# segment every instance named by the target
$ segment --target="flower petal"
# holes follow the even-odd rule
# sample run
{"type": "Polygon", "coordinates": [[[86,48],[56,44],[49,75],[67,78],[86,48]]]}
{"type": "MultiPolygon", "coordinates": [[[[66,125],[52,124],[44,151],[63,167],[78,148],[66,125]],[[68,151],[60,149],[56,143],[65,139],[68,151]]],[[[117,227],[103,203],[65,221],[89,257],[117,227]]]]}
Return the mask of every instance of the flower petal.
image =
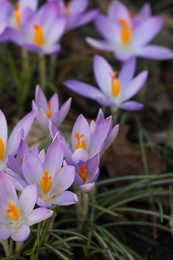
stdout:
{"type": "Polygon", "coordinates": [[[46,208],[37,208],[36,210],[35,208],[27,218],[27,225],[30,226],[45,220],[49,218],[53,215],[54,212],[53,211],[46,208]]]}
{"type": "Polygon", "coordinates": [[[19,199],[19,208],[21,209],[21,213],[24,218],[28,216],[28,214],[30,214],[34,207],[36,202],[37,196],[37,189],[35,184],[31,185],[30,185],[25,188],[22,193],[19,199]]]}
{"type": "Polygon", "coordinates": [[[67,191],[65,191],[63,192],[54,198],[52,201],[53,204],[61,206],[65,206],[75,204],[78,202],[78,198],[77,198],[76,194],[72,193],[74,192],[67,191]]]}
{"type": "Polygon", "coordinates": [[[7,128],[7,122],[3,112],[0,110],[0,139],[2,140],[4,148],[4,156],[5,154],[7,142],[8,129],[7,128]]]}
{"type": "Polygon", "coordinates": [[[110,44],[110,43],[100,40],[96,40],[92,38],[88,37],[86,37],[86,41],[91,47],[102,50],[107,51],[113,51],[113,45],[110,44]]]}
{"type": "Polygon", "coordinates": [[[4,222],[4,224],[0,224],[0,240],[5,240],[9,238],[10,236],[10,229],[7,228],[5,224],[4,222]]]}
{"type": "Polygon", "coordinates": [[[125,5],[118,1],[114,1],[110,4],[109,8],[108,13],[109,18],[115,23],[119,23],[118,22],[119,19],[123,19],[129,23],[130,24],[131,24],[131,20],[130,16],[129,11],[126,7],[125,5]]]}
{"type": "Polygon", "coordinates": [[[126,110],[133,111],[137,111],[141,110],[144,106],[144,105],[136,101],[129,101],[127,102],[126,102],[119,106],[119,108],[126,110]]]}
{"type": "Polygon", "coordinates": [[[140,57],[141,57],[157,60],[161,60],[172,59],[173,57],[173,51],[165,47],[154,45],[147,45],[147,46],[139,48],[136,50],[136,54],[140,57]]]}
{"type": "Polygon", "coordinates": [[[120,81],[121,85],[121,90],[123,90],[129,83],[133,77],[135,72],[136,66],[136,59],[134,58],[129,59],[126,63],[124,63],[119,73],[118,77],[120,81]]]}
{"type": "Polygon", "coordinates": [[[36,86],[35,95],[35,102],[38,108],[42,108],[43,110],[47,110],[47,100],[45,95],[42,89],[39,85],[36,86]]]}
{"type": "Polygon", "coordinates": [[[27,225],[23,224],[24,225],[19,226],[16,228],[11,230],[11,237],[14,241],[18,242],[22,242],[26,240],[28,237],[30,233],[30,229],[27,225]]]}

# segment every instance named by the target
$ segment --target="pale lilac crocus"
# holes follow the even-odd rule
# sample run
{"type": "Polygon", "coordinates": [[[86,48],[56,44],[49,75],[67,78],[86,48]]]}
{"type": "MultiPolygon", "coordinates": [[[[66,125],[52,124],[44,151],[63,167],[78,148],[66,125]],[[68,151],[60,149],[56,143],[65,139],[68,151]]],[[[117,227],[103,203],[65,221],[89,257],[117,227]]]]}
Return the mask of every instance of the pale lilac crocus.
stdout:
{"type": "Polygon", "coordinates": [[[95,24],[97,29],[105,39],[105,41],[92,39],[93,38],[87,38],[87,42],[93,47],[103,50],[110,51],[114,53],[115,57],[122,61],[125,61],[132,57],[140,57],[159,60],[166,59],[173,59],[173,52],[168,48],[156,45],[150,43],[161,30],[163,25],[163,21],[161,17],[157,16],[151,16],[149,11],[143,11],[143,15],[144,17],[143,21],[138,22],[137,15],[134,19],[130,14],[128,9],[123,4],[118,1],[113,1],[110,6],[108,12],[108,16],[100,14],[96,19],[95,24]]]}
{"type": "Polygon", "coordinates": [[[50,0],[47,2],[51,2],[55,1],[58,3],[58,7],[60,15],[66,17],[66,21],[67,21],[65,30],[68,31],[72,29],[80,27],[90,22],[95,19],[98,14],[98,10],[96,9],[85,12],[88,6],[89,2],[89,0],[71,0],[67,1],[61,0],[50,0]]]}
{"type": "Polygon", "coordinates": [[[99,157],[99,153],[98,153],[93,156],[94,157],[88,158],[87,157],[84,159],[79,161],[74,164],[76,171],[76,173],[74,183],[75,188],[76,188],[82,191],[88,192],[94,189],[95,185],[95,181],[96,181],[99,175],[99,163],[100,159],[99,157]]]}
{"type": "Polygon", "coordinates": [[[64,82],[63,84],[70,89],[85,97],[96,100],[99,103],[106,106],[110,106],[115,108],[119,108],[127,110],[140,110],[143,106],[142,104],[136,101],[128,101],[141,89],[145,82],[148,74],[146,70],[142,72],[134,78],[133,78],[136,66],[136,62],[134,58],[127,61],[122,67],[119,73],[113,69],[107,61],[102,57],[96,54],[93,61],[93,68],[96,81],[100,89],[98,89],[88,83],[84,83],[76,80],[69,80],[64,82]]]}
{"type": "Polygon", "coordinates": [[[42,129],[46,132],[49,130],[49,121],[51,120],[53,124],[57,127],[60,125],[65,118],[67,114],[69,111],[71,104],[71,98],[68,99],[61,107],[60,109],[59,104],[59,99],[57,94],[56,93],[51,97],[49,101],[47,99],[45,95],[40,86],[37,85],[35,93],[35,101],[32,102],[32,106],[34,110],[35,108],[37,112],[36,114],[36,118],[38,122],[42,129]]]}
{"type": "Polygon", "coordinates": [[[46,153],[44,162],[42,162],[40,158],[30,153],[25,155],[23,163],[23,173],[24,177],[28,184],[32,184],[32,183],[36,184],[37,188],[37,195],[38,193],[37,203],[39,206],[50,207],[53,205],[57,205],[62,206],[71,205],[77,203],[78,200],[76,195],[72,192],[67,190],[72,184],[74,180],[75,174],[75,168],[72,166],[66,165],[62,167],[63,162],[64,154],[63,148],[60,142],[58,134],[57,134],[52,143],[49,147],[46,153]]]}
{"type": "Polygon", "coordinates": [[[18,198],[12,181],[2,172],[0,172],[0,240],[5,240],[11,237],[14,241],[18,242],[22,242],[26,240],[30,233],[30,226],[45,220],[51,217],[54,211],[44,208],[40,208],[34,209],[37,197],[37,190],[35,185],[30,185],[24,189],[18,200],[18,198]]]}
{"type": "Polygon", "coordinates": [[[32,111],[20,120],[15,127],[8,138],[8,131],[7,122],[5,117],[2,111],[0,109],[0,168],[1,170],[5,170],[7,166],[8,155],[10,155],[14,156],[16,153],[18,149],[19,144],[21,139],[25,139],[31,127],[35,117],[35,112],[34,110],[32,111]]]}

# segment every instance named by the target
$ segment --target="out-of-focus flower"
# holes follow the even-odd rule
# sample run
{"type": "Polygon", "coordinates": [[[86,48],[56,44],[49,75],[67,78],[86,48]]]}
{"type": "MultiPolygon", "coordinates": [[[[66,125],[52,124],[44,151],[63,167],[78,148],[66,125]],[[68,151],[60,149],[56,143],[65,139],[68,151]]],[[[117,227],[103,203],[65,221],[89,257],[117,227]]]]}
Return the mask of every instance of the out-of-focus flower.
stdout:
{"type": "Polygon", "coordinates": [[[37,197],[37,191],[35,185],[30,185],[26,187],[18,199],[14,186],[11,180],[4,173],[0,172],[0,240],[5,240],[10,237],[14,240],[18,242],[25,241],[28,237],[30,233],[30,229],[29,227],[35,224],[47,219],[53,215],[53,211],[49,210],[45,208],[41,208],[33,209],[35,205],[37,197]]]}
{"type": "Polygon", "coordinates": [[[157,16],[151,16],[149,11],[143,10],[142,13],[143,18],[140,22],[138,17],[141,17],[141,14],[137,15],[133,18],[130,14],[128,9],[124,5],[118,1],[113,1],[109,8],[108,12],[108,16],[102,15],[101,14],[96,18],[95,23],[98,30],[105,39],[105,41],[92,39],[93,38],[87,38],[87,42],[93,47],[104,50],[108,51],[112,51],[116,57],[120,60],[124,61],[132,57],[141,57],[160,60],[163,59],[169,59],[173,58],[173,53],[170,49],[163,47],[149,44],[149,42],[155,38],[155,37],[160,31],[163,25],[162,18],[157,16]]]}
{"type": "Polygon", "coordinates": [[[93,61],[93,68],[95,77],[100,90],[89,84],[74,80],[69,80],[64,82],[65,86],[83,96],[89,98],[96,100],[100,104],[108,106],[121,108],[127,110],[139,110],[144,106],[136,101],[127,101],[132,97],[138,92],[145,82],[148,72],[144,71],[134,78],[133,78],[135,70],[136,64],[135,59],[133,58],[127,61],[123,66],[119,73],[113,70],[109,63],[102,57],[96,54],[93,61]]]}
{"type": "Polygon", "coordinates": [[[75,175],[75,168],[72,166],[66,165],[62,167],[63,159],[64,155],[63,148],[59,140],[59,136],[57,135],[48,149],[46,153],[44,162],[42,162],[40,158],[30,153],[25,155],[23,163],[23,173],[24,177],[28,184],[32,184],[32,183],[36,184],[38,196],[37,203],[39,206],[50,207],[54,204],[55,205],[59,205],[64,206],[74,204],[78,201],[77,197],[74,193],[66,190],[72,185],[75,175]]]}
{"type": "Polygon", "coordinates": [[[59,51],[61,46],[57,43],[60,39],[65,30],[66,22],[66,18],[59,15],[57,4],[55,1],[48,3],[43,5],[37,12],[33,12],[23,25],[19,33],[13,34],[11,38],[14,42],[28,49],[28,50],[37,52],[49,55],[50,54],[55,53],[59,51]]]}
{"type": "Polygon", "coordinates": [[[36,87],[35,96],[35,101],[33,101],[32,106],[34,110],[35,108],[37,112],[36,114],[36,118],[39,124],[42,128],[43,130],[47,132],[49,128],[49,121],[51,120],[53,124],[57,127],[61,124],[64,119],[69,111],[71,104],[71,98],[70,98],[63,104],[61,108],[59,108],[59,101],[58,96],[56,93],[51,97],[49,101],[47,99],[40,86],[38,86],[36,87]]]}
{"type": "Polygon", "coordinates": [[[85,13],[86,10],[89,3],[89,1],[87,0],[65,0],[67,1],[61,0],[49,0],[49,2],[51,2],[55,1],[58,3],[58,7],[60,15],[65,16],[67,21],[66,27],[66,31],[76,28],[77,28],[86,24],[95,19],[98,14],[98,10],[96,9],[89,11],[85,13]]]}
{"type": "Polygon", "coordinates": [[[76,171],[75,179],[74,182],[74,186],[78,189],[82,191],[88,192],[94,189],[95,183],[96,179],[97,180],[99,173],[99,152],[92,157],[88,159],[87,158],[82,161],[82,160],[79,161],[74,164],[76,171]]]}
{"type": "Polygon", "coordinates": [[[16,153],[18,149],[19,144],[21,139],[25,139],[32,125],[33,121],[35,117],[35,112],[34,110],[32,111],[19,121],[13,130],[8,140],[8,133],[7,122],[5,117],[2,111],[0,109],[0,168],[1,170],[5,170],[7,166],[8,155],[14,156],[16,153]]]}

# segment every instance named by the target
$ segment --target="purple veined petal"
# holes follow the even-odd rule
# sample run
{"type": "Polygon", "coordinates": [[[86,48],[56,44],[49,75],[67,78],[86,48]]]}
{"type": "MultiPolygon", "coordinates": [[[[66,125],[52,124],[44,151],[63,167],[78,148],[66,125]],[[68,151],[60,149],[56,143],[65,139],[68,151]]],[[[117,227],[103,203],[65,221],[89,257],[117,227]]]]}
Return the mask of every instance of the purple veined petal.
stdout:
{"type": "Polygon", "coordinates": [[[19,3],[21,6],[21,8],[25,8],[28,7],[32,9],[32,10],[36,10],[38,5],[38,0],[29,0],[31,1],[25,0],[20,0],[19,3]]]}
{"type": "Polygon", "coordinates": [[[104,120],[104,115],[102,109],[100,108],[97,116],[96,121],[97,124],[104,120]]]}
{"type": "Polygon", "coordinates": [[[38,109],[36,115],[36,117],[37,121],[44,132],[48,132],[49,126],[49,119],[46,114],[44,110],[42,109],[38,109]]]}
{"type": "Polygon", "coordinates": [[[58,18],[52,25],[49,29],[49,31],[47,33],[46,38],[47,36],[48,45],[51,44],[51,45],[57,42],[62,36],[65,30],[66,22],[65,18],[61,17],[62,18],[58,18]]]}
{"type": "Polygon", "coordinates": [[[172,59],[173,57],[173,51],[170,49],[165,47],[154,45],[146,45],[148,46],[141,47],[136,50],[136,55],[138,55],[140,57],[147,58],[155,60],[161,60],[172,59]]]}
{"type": "Polygon", "coordinates": [[[40,181],[44,173],[43,165],[42,164],[39,158],[34,156],[35,155],[30,154],[26,154],[24,157],[23,164],[22,166],[24,178],[25,178],[28,184],[36,184],[38,189],[40,186],[40,181]]]}
{"type": "Polygon", "coordinates": [[[7,21],[6,20],[2,20],[1,22],[0,20],[0,35],[4,32],[6,27],[7,27],[7,21]]]}
{"type": "Polygon", "coordinates": [[[100,98],[96,98],[96,101],[100,104],[106,106],[115,106],[116,105],[115,102],[114,102],[109,99],[105,97],[98,97],[100,98]]]}
{"type": "Polygon", "coordinates": [[[33,43],[27,43],[25,42],[21,44],[23,47],[32,52],[37,52],[42,53],[42,49],[43,48],[39,47],[33,43]]]}
{"type": "Polygon", "coordinates": [[[5,240],[9,238],[10,236],[10,229],[7,228],[5,224],[4,222],[4,224],[0,224],[0,240],[5,240]]]}
{"type": "Polygon", "coordinates": [[[28,184],[21,176],[17,174],[13,171],[11,169],[7,168],[6,171],[6,172],[8,175],[11,181],[13,182],[15,189],[21,192],[28,186],[28,184]]]}
{"type": "Polygon", "coordinates": [[[66,206],[76,204],[78,202],[78,198],[77,198],[76,194],[72,193],[74,192],[67,191],[65,191],[63,192],[57,196],[54,197],[52,201],[53,204],[61,206],[66,206]]]}
{"type": "Polygon", "coordinates": [[[37,157],[38,156],[42,164],[44,164],[45,160],[45,155],[46,157],[45,151],[43,148],[39,153],[35,154],[36,153],[32,153],[33,155],[37,157]]]}
{"type": "Polygon", "coordinates": [[[26,142],[22,139],[21,138],[19,145],[16,157],[17,161],[21,164],[23,160],[23,157],[26,153],[30,153],[30,151],[29,147],[26,142]]]}
{"type": "Polygon", "coordinates": [[[114,72],[112,68],[108,62],[102,56],[96,55],[95,55],[93,60],[93,64],[94,74],[98,85],[104,94],[108,97],[112,96],[111,95],[111,94],[112,76],[114,72]]]}
{"type": "Polygon", "coordinates": [[[50,120],[49,121],[49,131],[52,138],[53,139],[58,131],[58,130],[54,123],[50,120]]]}
{"type": "Polygon", "coordinates": [[[115,58],[117,58],[119,61],[124,62],[128,61],[128,60],[137,56],[136,52],[138,51],[135,52],[136,49],[132,48],[133,49],[129,49],[128,52],[123,52],[125,51],[119,50],[117,49],[113,51],[115,58]]]}
{"type": "Polygon", "coordinates": [[[97,29],[104,38],[109,42],[113,44],[121,43],[120,42],[120,37],[117,37],[118,34],[119,36],[120,30],[120,26],[112,22],[109,18],[104,15],[98,15],[98,16],[95,20],[95,24],[97,28],[97,29]]]}
{"type": "Polygon", "coordinates": [[[61,45],[57,44],[53,44],[55,45],[51,45],[44,47],[46,48],[42,48],[40,52],[46,55],[49,55],[57,53],[61,50],[61,45]]]}
{"type": "Polygon", "coordinates": [[[132,41],[136,43],[135,44],[139,46],[144,45],[152,40],[158,34],[161,29],[163,25],[163,21],[161,17],[152,17],[150,18],[149,18],[136,28],[133,32],[132,41]]]}
{"type": "Polygon", "coordinates": [[[128,101],[124,103],[119,106],[119,108],[126,110],[133,111],[137,111],[141,110],[144,106],[144,105],[136,101],[128,101]]]}
{"type": "Polygon", "coordinates": [[[12,229],[11,232],[11,237],[14,241],[18,242],[22,242],[26,240],[28,237],[30,233],[30,229],[27,225],[23,224],[22,224],[16,228],[12,229]]]}
{"type": "Polygon", "coordinates": [[[114,23],[118,23],[119,18],[120,19],[123,19],[129,23],[130,25],[131,23],[131,18],[129,12],[129,11],[126,7],[125,5],[118,1],[114,1],[110,4],[108,12],[108,16],[114,23]]]}
{"type": "Polygon", "coordinates": [[[50,192],[52,196],[52,197],[61,193],[68,189],[73,183],[75,176],[75,168],[72,166],[67,165],[67,166],[62,167],[57,173],[54,177],[52,182],[52,186],[50,192]]]}
{"type": "Polygon", "coordinates": [[[150,17],[151,15],[151,8],[150,3],[145,3],[142,7],[140,11],[139,10],[139,15],[142,16],[143,19],[146,19],[150,17]]]}
{"type": "Polygon", "coordinates": [[[80,186],[80,190],[85,192],[89,192],[93,190],[94,190],[95,186],[95,183],[86,183],[88,184],[84,184],[80,186]]]}
{"type": "Polygon", "coordinates": [[[89,159],[89,155],[88,155],[87,151],[82,148],[80,148],[76,149],[77,150],[73,153],[72,157],[72,161],[75,162],[80,161],[84,161],[84,162],[88,160],[89,159]]]}
{"type": "Polygon", "coordinates": [[[77,169],[76,171],[75,178],[73,184],[76,188],[79,188],[82,184],[83,186],[84,182],[80,176],[78,174],[77,169]]]}
{"type": "Polygon", "coordinates": [[[105,150],[109,148],[109,147],[114,141],[118,134],[119,130],[119,125],[117,125],[109,132],[108,136],[105,141],[104,148],[101,154],[104,153],[105,150]]]}
{"type": "Polygon", "coordinates": [[[134,58],[129,59],[126,63],[124,63],[118,75],[119,81],[120,79],[121,86],[121,90],[122,90],[127,87],[127,83],[128,85],[129,83],[132,79],[134,75],[136,67],[136,59],[134,58]]]}
{"type": "Polygon", "coordinates": [[[45,220],[49,218],[53,215],[54,212],[53,211],[46,208],[37,208],[36,210],[35,208],[27,218],[27,225],[30,226],[31,226],[45,220]]]}
{"type": "Polygon", "coordinates": [[[16,204],[18,200],[15,188],[13,183],[9,177],[9,176],[2,172],[0,172],[0,203],[1,205],[8,202],[14,202],[16,204]]]}
{"type": "Polygon", "coordinates": [[[36,111],[32,110],[34,111],[32,111],[29,113],[19,121],[13,130],[9,138],[9,145],[11,141],[12,142],[13,142],[13,138],[14,139],[19,128],[22,128],[24,131],[24,139],[25,139],[30,129],[35,118],[36,111]]]}
{"type": "MultiPolygon", "coordinates": [[[[2,145],[1,143],[1,148],[4,147],[4,155],[2,154],[1,153],[1,157],[4,157],[5,155],[6,150],[7,142],[8,131],[6,118],[5,117],[2,111],[0,109],[0,138],[2,145]]],[[[0,159],[1,160],[3,160],[3,158],[0,159]]]]}
{"type": "MultiPolygon", "coordinates": [[[[20,128],[16,130],[15,133],[12,138],[9,138],[9,140],[7,144],[7,154],[10,155],[14,156],[17,152],[21,139],[24,139],[24,129],[22,128],[20,128]]],[[[13,135],[13,132],[12,133],[13,135]]]]}
{"type": "Polygon", "coordinates": [[[144,71],[142,72],[133,79],[128,86],[123,90],[125,91],[121,93],[121,102],[123,102],[133,97],[143,86],[146,80],[148,75],[148,71],[144,71]]]}
{"type": "Polygon", "coordinates": [[[38,206],[47,208],[51,208],[52,206],[52,200],[50,197],[49,202],[45,202],[41,197],[37,197],[37,202],[36,202],[38,206]]]}
{"type": "Polygon", "coordinates": [[[35,101],[36,105],[38,108],[42,108],[43,110],[47,110],[47,100],[45,95],[42,89],[39,85],[36,86],[35,95],[35,101]]]}
{"type": "Polygon", "coordinates": [[[69,111],[71,104],[72,99],[70,97],[61,107],[59,111],[57,111],[52,115],[51,120],[52,121],[54,125],[58,127],[62,122],[65,118],[69,111]]]}
{"type": "Polygon", "coordinates": [[[74,152],[77,148],[84,148],[82,147],[77,147],[77,144],[82,144],[82,141],[86,142],[86,151],[89,148],[90,144],[90,137],[91,133],[90,132],[90,128],[88,122],[85,117],[81,114],[82,115],[79,115],[73,127],[71,137],[72,148],[74,152]],[[79,135],[79,139],[78,141],[78,137],[75,135],[79,135]]]}
{"type": "Polygon", "coordinates": [[[110,44],[110,43],[100,40],[96,40],[89,37],[86,37],[86,42],[92,47],[100,50],[109,51],[113,51],[113,45],[110,44]]]}
{"type": "Polygon", "coordinates": [[[76,24],[73,25],[73,29],[76,28],[78,28],[94,20],[95,18],[96,20],[96,18],[99,13],[100,12],[96,9],[92,10],[88,12],[85,14],[81,15],[76,23],[76,24]]]}
{"type": "Polygon", "coordinates": [[[88,174],[87,177],[87,181],[88,183],[92,183],[95,182],[98,177],[99,173],[99,167],[100,157],[98,152],[97,154],[96,154],[88,160],[87,165],[88,174]]]}
{"type": "Polygon", "coordinates": [[[82,96],[93,99],[104,97],[104,96],[101,91],[96,88],[93,86],[89,84],[81,82],[82,81],[73,80],[69,80],[62,83],[66,86],[66,87],[82,96]]]}
{"type": "Polygon", "coordinates": [[[20,209],[21,209],[21,213],[24,218],[26,218],[32,211],[35,205],[37,197],[37,189],[35,184],[31,185],[30,185],[25,188],[22,193],[19,199],[19,200],[18,204],[20,209]]]}
{"type": "Polygon", "coordinates": [[[58,170],[59,170],[61,166],[63,161],[64,153],[62,145],[60,141],[60,139],[58,135],[56,135],[56,136],[52,143],[49,147],[46,154],[44,165],[44,169],[48,169],[49,173],[49,175],[53,177],[58,170]]]}
{"type": "Polygon", "coordinates": [[[59,101],[57,93],[54,93],[52,97],[50,99],[50,106],[52,113],[56,112],[59,108],[59,101]]]}
{"type": "Polygon", "coordinates": [[[21,173],[20,166],[20,165],[16,159],[17,158],[12,157],[14,156],[8,155],[7,167],[8,167],[14,172],[20,176],[20,171],[21,173]]]}
{"type": "Polygon", "coordinates": [[[69,144],[66,140],[61,134],[59,131],[61,142],[63,147],[64,153],[64,158],[70,160],[71,161],[72,154],[72,150],[70,148],[69,144]]]}
{"type": "Polygon", "coordinates": [[[71,0],[70,11],[71,15],[73,15],[79,13],[83,13],[86,9],[88,5],[88,0],[82,0],[84,1],[78,0],[73,0],[72,2],[71,0]]]}

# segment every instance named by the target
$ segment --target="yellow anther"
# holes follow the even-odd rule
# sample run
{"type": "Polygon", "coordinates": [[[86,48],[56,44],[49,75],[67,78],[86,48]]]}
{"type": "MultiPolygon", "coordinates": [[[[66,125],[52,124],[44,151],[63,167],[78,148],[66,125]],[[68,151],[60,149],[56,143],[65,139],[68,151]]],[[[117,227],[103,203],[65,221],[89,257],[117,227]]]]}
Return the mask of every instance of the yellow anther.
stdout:
{"type": "Polygon", "coordinates": [[[44,171],[44,175],[43,175],[41,180],[40,181],[40,185],[44,193],[47,194],[49,191],[52,185],[52,180],[51,182],[52,177],[50,175],[49,177],[49,172],[46,168],[44,171]]]}
{"type": "Polygon", "coordinates": [[[8,209],[6,211],[8,215],[11,219],[12,220],[17,221],[19,219],[20,215],[20,209],[16,207],[13,203],[10,202],[6,205],[8,205],[8,209]]]}
{"type": "Polygon", "coordinates": [[[37,24],[36,23],[33,27],[34,31],[34,38],[35,44],[39,46],[40,47],[44,45],[44,35],[43,30],[41,26],[37,24]]]}
{"type": "Polygon", "coordinates": [[[86,182],[88,173],[86,168],[86,164],[82,164],[79,169],[78,174],[84,182],[85,183],[86,182]]]}
{"type": "Polygon", "coordinates": [[[4,158],[4,154],[5,152],[3,140],[0,138],[0,160],[3,160],[4,158]]]}
{"type": "Polygon", "coordinates": [[[15,7],[15,10],[13,15],[14,15],[16,27],[19,28],[20,28],[21,18],[20,8],[20,4],[16,3],[14,7],[15,7]]]}
{"type": "Polygon", "coordinates": [[[120,80],[117,78],[116,77],[118,73],[115,71],[114,73],[110,75],[111,77],[111,93],[113,97],[117,97],[119,94],[121,86],[120,80]]]}
{"type": "Polygon", "coordinates": [[[46,111],[47,116],[49,119],[52,115],[51,106],[51,101],[48,101],[47,106],[48,104],[48,109],[46,111]]]}
{"type": "Polygon", "coordinates": [[[120,34],[121,34],[121,39],[122,43],[126,45],[129,44],[129,43],[131,39],[132,33],[132,29],[130,25],[129,25],[127,21],[126,21],[122,18],[121,17],[118,21],[121,26],[122,26],[120,34]]]}
{"type": "Polygon", "coordinates": [[[84,134],[81,134],[78,132],[75,133],[75,137],[77,140],[76,145],[76,149],[81,148],[85,149],[86,151],[86,144],[87,146],[86,140],[82,140],[81,142],[81,138],[85,137],[84,136],[84,134]]]}
{"type": "Polygon", "coordinates": [[[66,14],[67,16],[71,14],[71,9],[70,11],[71,3],[69,2],[65,2],[66,14]]]}

